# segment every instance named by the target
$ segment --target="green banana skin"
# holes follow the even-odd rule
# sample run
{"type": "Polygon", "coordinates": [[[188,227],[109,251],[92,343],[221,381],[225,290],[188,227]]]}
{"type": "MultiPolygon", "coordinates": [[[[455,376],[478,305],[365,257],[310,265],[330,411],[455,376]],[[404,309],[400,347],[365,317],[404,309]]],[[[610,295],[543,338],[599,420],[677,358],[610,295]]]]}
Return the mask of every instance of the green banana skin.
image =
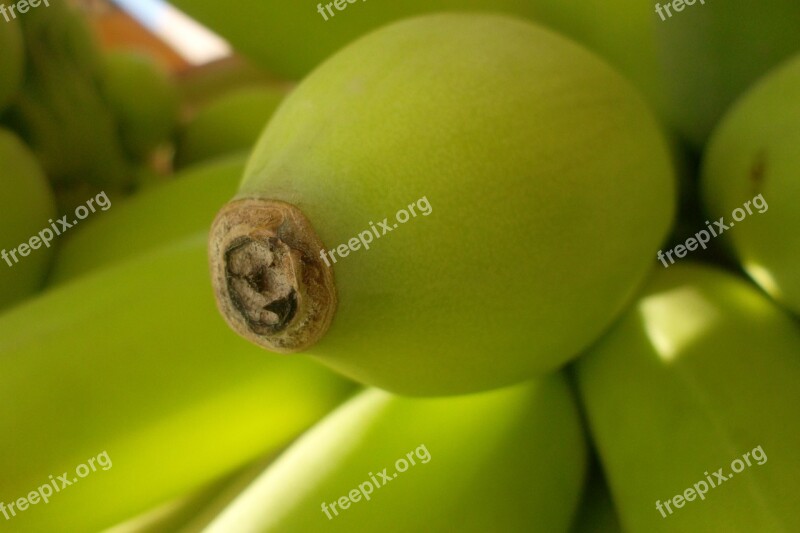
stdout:
{"type": "MultiPolygon", "coordinates": [[[[586,449],[572,393],[560,373],[536,382],[474,395],[434,399],[403,398],[375,389],[367,390],[340,408],[295,442],[266,472],[205,530],[209,533],[236,531],[241,533],[278,531],[282,533],[315,531],[346,532],[385,529],[396,531],[533,531],[552,532],[567,531],[580,497],[586,462],[586,449]],[[375,476],[378,484],[367,501],[363,496],[336,514],[322,510],[322,502],[332,503],[349,493],[386,467],[385,477],[375,476]],[[395,478],[392,473],[399,458],[409,462],[409,454],[417,460],[395,478]]],[[[369,488],[364,485],[362,494],[368,494],[369,488]]]]}
{"type": "Polygon", "coordinates": [[[794,0],[770,0],[762,2],[747,0],[728,0],[721,2],[708,0],[705,5],[695,4],[663,22],[656,17],[657,38],[660,52],[658,59],[663,73],[668,121],[699,149],[703,147],[712,131],[727,109],[754,82],[800,49],[800,3],[794,0]]]}
{"type": "Polygon", "coordinates": [[[715,220],[723,216],[730,222],[733,210],[749,202],[750,215],[722,236],[741,266],[763,290],[796,315],[800,316],[800,214],[797,207],[800,200],[800,154],[797,148],[800,142],[800,55],[795,55],[791,60],[772,71],[747,92],[726,115],[709,142],[702,168],[702,201],[709,215],[715,220]],[[762,201],[759,209],[752,207],[753,200],[759,194],[762,201]]]}
{"type": "Polygon", "coordinates": [[[738,532],[797,531],[800,526],[795,487],[800,473],[800,429],[795,412],[800,399],[800,377],[800,332],[796,323],[747,282],[718,269],[689,263],[675,265],[654,275],[638,302],[597,345],[576,363],[576,375],[589,426],[625,530],[633,532],[714,531],[738,532]],[[722,467],[724,477],[732,473],[731,463],[760,445],[768,460],[759,466],[756,461],[718,487],[709,488],[704,474],[722,467]],[[704,501],[695,494],[665,517],[656,509],[656,501],[666,502],[701,480],[708,486],[704,501]]]}
{"type": "Polygon", "coordinates": [[[181,130],[176,144],[175,165],[179,168],[234,152],[251,151],[270,118],[287,93],[286,88],[271,86],[249,86],[233,90],[205,105],[181,130]]]}
{"type": "MultiPolygon", "coordinates": [[[[43,172],[33,155],[17,136],[6,130],[0,129],[0,180],[3,192],[0,202],[0,250],[9,253],[23,243],[30,244],[30,238],[38,236],[39,232],[50,225],[49,221],[56,213],[55,198],[43,172]]],[[[42,288],[53,255],[55,243],[48,247],[39,242],[39,249],[31,249],[26,257],[22,257],[17,250],[16,257],[19,262],[14,262],[14,256],[7,255],[8,259],[0,260],[0,310],[9,307],[42,288]]]]}
{"type": "Polygon", "coordinates": [[[60,284],[109,265],[131,259],[143,253],[207,230],[214,214],[235,192],[244,170],[247,154],[234,154],[185,169],[176,174],[172,180],[148,189],[117,203],[112,197],[112,206],[109,210],[83,222],[73,233],[66,235],[49,278],[50,284],[60,284]]]}
{"type": "Polygon", "coordinates": [[[206,484],[286,443],[331,409],[350,392],[352,386],[310,361],[268,356],[232,335],[218,317],[208,283],[204,235],[124,263],[49,292],[5,315],[0,322],[0,403],[0,433],[14,438],[0,439],[0,469],[3,473],[0,501],[11,502],[48,482],[48,474],[60,475],[105,450],[114,464],[108,471],[98,471],[54,496],[48,505],[34,505],[10,522],[16,532],[66,531],[97,531],[206,484]]]}
{"type": "Polygon", "coordinates": [[[113,51],[104,53],[101,89],[104,97],[117,119],[122,142],[128,156],[134,160],[146,160],[158,147],[167,143],[177,129],[179,112],[179,98],[177,88],[164,68],[149,56],[135,52],[125,51],[113,51]]]}
{"type": "Polygon", "coordinates": [[[0,60],[0,111],[4,110],[21,86],[24,68],[24,52],[22,35],[17,21],[13,19],[0,25],[0,60]]]}

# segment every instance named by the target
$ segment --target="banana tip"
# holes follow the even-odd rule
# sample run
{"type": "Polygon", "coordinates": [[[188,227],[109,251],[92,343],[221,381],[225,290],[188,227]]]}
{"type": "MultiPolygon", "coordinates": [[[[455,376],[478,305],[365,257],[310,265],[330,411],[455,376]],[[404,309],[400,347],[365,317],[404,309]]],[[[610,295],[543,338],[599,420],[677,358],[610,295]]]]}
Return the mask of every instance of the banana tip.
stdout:
{"type": "Polygon", "coordinates": [[[332,269],[321,260],[322,243],[304,214],[295,206],[284,202],[259,198],[247,198],[230,202],[218,213],[210,232],[209,255],[212,280],[216,301],[221,313],[231,327],[243,337],[268,350],[280,353],[294,353],[307,349],[324,336],[333,318],[337,301],[332,269]]]}

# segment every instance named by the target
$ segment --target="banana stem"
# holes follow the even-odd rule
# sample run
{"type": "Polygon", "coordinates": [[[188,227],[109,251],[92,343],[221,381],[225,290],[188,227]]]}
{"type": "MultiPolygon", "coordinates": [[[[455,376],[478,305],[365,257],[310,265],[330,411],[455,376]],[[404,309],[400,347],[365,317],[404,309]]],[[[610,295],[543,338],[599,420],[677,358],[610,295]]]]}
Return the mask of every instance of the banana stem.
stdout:
{"type": "Polygon", "coordinates": [[[302,211],[289,203],[259,198],[247,198],[230,202],[221,210],[213,224],[210,236],[209,257],[215,296],[220,311],[232,329],[248,340],[270,351],[281,353],[295,353],[312,346],[327,332],[335,312],[337,300],[332,268],[322,261],[321,254],[324,246],[302,211]]]}

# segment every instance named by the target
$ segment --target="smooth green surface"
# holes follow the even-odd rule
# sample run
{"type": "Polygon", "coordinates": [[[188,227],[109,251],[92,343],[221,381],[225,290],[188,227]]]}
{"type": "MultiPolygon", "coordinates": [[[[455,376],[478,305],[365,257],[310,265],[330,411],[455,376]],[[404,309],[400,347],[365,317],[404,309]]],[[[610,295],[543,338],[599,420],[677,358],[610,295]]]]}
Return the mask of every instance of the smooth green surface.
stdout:
{"type": "Polygon", "coordinates": [[[783,305],[800,316],[800,162],[800,54],[772,72],[747,93],[729,113],[712,138],[705,158],[703,170],[703,200],[710,215],[714,220],[723,216],[731,222],[731,212],[760,193],[768,208],[762,213],[751,204],[753,213],[724,234],[742,266],[761,287],[783,305]]]}
{"type": "Polygon", "coordinates": [[[747,282],[722,271],[689,263],[658,272],[639,300],[609,334],[577,363],[577,376],[592,435],[625,530],[633,533],[688,531],[763,532],[796,531],[800,528],[800,510],[797,505],[797,481],[800,476],[800,424],[796,413],[800,400],[800,331],[798,325],[747,282]],[[731,462],[760,445],[767,459],[762,466],[752,459],[752,465],[706,493],[705,500],[694,499],[664,518],[656,508],[656,500],[663,502],[680,494],[722,467],[725,476],[731,473],[731,462]]]}
{"type": "Polygon", "coordinates": [[[184,243],[155,252],[54,290],[4,316],[0,322],[0,434],[13,437],[0,439],[0,501],[11,502],[48,482],[49,474],[74,473],[76,466],[106,450],[114,467],[96,472],[54,496],[48,505],[36,504],[9,522],[15,532],[70,531],[96,531],[200,487],[272,450],[278,449],[336,405],[352,387],[317,364],[301,358],[270,356],[230,333],[216,310],[208,280],[205,234],[184,243]]]}
{"type": "Polygon", "coordinates": [[[0,73],[0,111],[2,111],[11,100],[19,88],[21,84],[23,74],[24,58],[23,42],[21,33],[17,21],[12,19],[8,23],[4,20],[0,27],[0,73]]]}
{"type": "MultiPolygon", "coordinates": [[[[667,120],[698,148],[703,147],[712,131],[727,109],[756,80],[778,64],[800,50],[800,3],[795,0],[768,0],[757,2],[750,0],[706,0],[705,6],[698,1],[663,21],[655,14],[659,55],[667,101],[667,120]]],[[[645,2],[652,11],[655,3],[645,2]]]]}
{"type": "Polygon", "coordinates": [[[38,290],[42,285],[53,254],[55,243],[49,248],[39,242],[39,249],[29,249],[27,258],[16,252],[17,263],[10,253],[24,243],[29,246],[31,237],[35,237],[44,229],[50,226],[49,220],[56,214],[54,197],[40,166],[28,148],[11,132],[0,129],[0,181],[2,193],[0,197],[0,251],[5,251],[12,266],[4,259],[0,259],[0,309],[6,308],[38,290]]]}
{"type": "Polygon", "coordinates": [[[297,87],[275,114],[249,161],[238,197],[259,196],[291,202],[304,212],[328,249],[338,247],[387,217],[391,225],[397,211],[426,196],[431,214],[418,216],[333,265],[340,304],[329,333],[307,352],[352,378],[396,392],[427,395],[465,393],[513,383],[562,365],[596,338],[620,312],[654,262],[655,254],[671,223],[676,185],[667,148],[654,120],[635,90],[601,61],[552,32],[513,19],[490,16],[443,15],[420,18],[393,25],[360,40],[324,64],[297,87]]]}
{"type": "Polygon", "coordinates": [[[248,151],[252,149],[273,113],[288,92],[284,89],[270,86],[250,86],[231,91],[205,105],[179,133],[175,157],[177,166],[182,167],[205,160],[235,152],[248,151]]]}
{"type": "Polygon", "coordinates": [[[210,533],[235,531],[241,533],[260,532],[303,533],[311,531],[345,532],[386,530],[395,531],[449,531],[472,532],[505,531],[566,532],[579,501],[586,463],[586,451],[572,394],[561,375],[551,376],[539,383],[532,383],[482,394],[441,399],[405,399],[375,389],[364,392],[324,420],[293,445],[206,530],[210,533]],[[370,479],[371,472],[381,486],[374,489],[370,500],[360,499],[329,519],[322,509],[322,502],[332,503],[370,479]],[[379,474],[385,468],[390,481],[383,481],[379,474]],[[398,458],[409,463],[402,473],[403,464],[397,465],[398,458]],[[409,452],[417,464],[408,462],[409,452]]]}
{"type": "Polygon", "coordinates": [[[175,175],[171,181],[150,188],[134,196],[117,202],[117,198],[109,196],[112,206],[106,213],[99,211],[94,217],[83,222],[73,233],[65,235],[50,277],[50,283],[61,283],[110,264],[116,263],[208,229],[217,211],[235,192],[244,170],[246,155],[239,154],[191,167],[175,175]]]}
{"type": "Polygon", "coordinates": [[[178,91],[166,71],[153,58],[139,53],[126,51],[114,51],[105,53],[102,80],[103,94],[119,124],[121,140],[130,157],[144,159],[158,146],[168,141],[177,128],[179,107],[178,91]]]}

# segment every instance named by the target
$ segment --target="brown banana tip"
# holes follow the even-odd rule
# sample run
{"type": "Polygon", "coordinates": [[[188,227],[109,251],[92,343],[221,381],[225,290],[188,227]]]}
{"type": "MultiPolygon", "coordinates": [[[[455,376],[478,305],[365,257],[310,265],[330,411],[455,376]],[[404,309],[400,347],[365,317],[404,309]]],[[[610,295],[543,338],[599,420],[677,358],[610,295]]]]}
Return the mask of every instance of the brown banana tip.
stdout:
{"type": "Polygon", "coordinates": [[[218,308],[232,329],[245,338],[270,351],[281,353],[295,353],[310,347],[322,338],[329,328],[336,308],[337,300],[332,268],[322,261],[321,252],[325,248],[305,215],[296,206],[284,202],[259,198],[247,198],[230,202],[218,213],[210,232],[209,255],[213,287],[218,308]]]}

